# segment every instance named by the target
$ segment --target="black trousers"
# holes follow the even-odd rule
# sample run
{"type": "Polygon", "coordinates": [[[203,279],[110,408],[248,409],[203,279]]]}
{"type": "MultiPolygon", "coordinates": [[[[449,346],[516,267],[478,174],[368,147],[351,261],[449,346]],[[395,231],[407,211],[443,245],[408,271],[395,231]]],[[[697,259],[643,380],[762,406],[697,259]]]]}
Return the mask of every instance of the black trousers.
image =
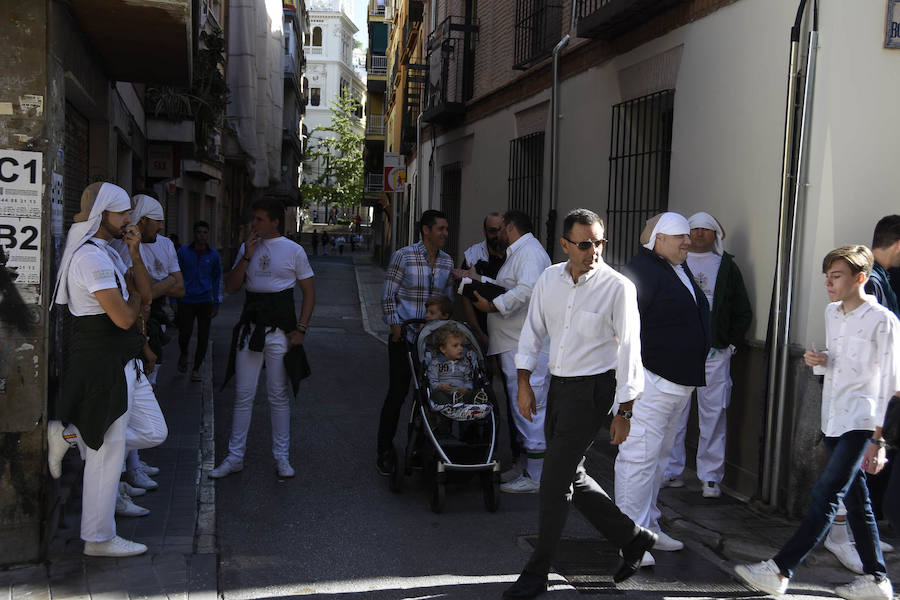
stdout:
{"type": "Polygon", "coordinates": [[[189,343],[193,330],[194,321],[196,318],[198,326],[197,342],[194,359],[193,370],[198,370],[204,359],[206,354],[214,305],[212,302],[204,303],[193,303],[179,302],[178,307],[179,335],[179,343],[181,360],[187,357],[189,343]]]}
{"type": "Polygon", "coordinates": [[[584,470],[584,455],[600,430],[614,398],[616,382],[614,372],[610,371],[596,376],[570,379],[551,377],[545,423],[547,446],[540,485],[539,506],[539,535],[535,551],[523,571],[544,578],[548,573],[566,521],[571,501],[585,517],[604,537],[620,548],[628,544],[640,531],[640,527],[621,511],[610,497],[584,470]]]}
{"type": "Polygon", "coordinates": [[[402,408],[410,386],[412,376],[404,339],[395,342],[388,338],[389,386],[381,412],[377,441],[377,451],[381,453],[392,449],[393,442],[402,408]]]}

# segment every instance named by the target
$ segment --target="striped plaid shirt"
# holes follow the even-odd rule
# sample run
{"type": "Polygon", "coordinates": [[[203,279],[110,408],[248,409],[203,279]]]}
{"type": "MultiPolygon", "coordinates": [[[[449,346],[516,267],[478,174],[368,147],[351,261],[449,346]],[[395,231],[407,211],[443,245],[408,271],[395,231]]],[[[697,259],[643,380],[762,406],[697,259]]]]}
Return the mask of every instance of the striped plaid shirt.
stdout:
{"type": "Polygon", "coordinates": [[[439,250],[433,270],[424,243],[420,242],[401,248],[394,252],[386,272],[382,296],[382,306],[385,323],[389,325],[400,325],[404,320],[425,317],[425,301],[435,294],[443,294],[453,299],[452,258],[446,253],[439,250]]]}

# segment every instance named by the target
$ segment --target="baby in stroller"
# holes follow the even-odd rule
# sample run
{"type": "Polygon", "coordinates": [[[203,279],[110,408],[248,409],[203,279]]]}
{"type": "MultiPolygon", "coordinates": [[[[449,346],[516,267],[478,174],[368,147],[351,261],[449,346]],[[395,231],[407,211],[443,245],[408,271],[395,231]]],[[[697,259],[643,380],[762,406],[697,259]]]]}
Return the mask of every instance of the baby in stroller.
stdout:
{"type": "Polygon", "coordinates": [[[433,336],[433,345],[439,351],[428,358],[426,371],[430,390],[430,398],[435,410],[452,420],[469,420],[480,416],[490,409],[489,398],[483,389],[473,393],[473,384],[478,361],[475,351],[465,347],[466,337],[455,324],[446,324],[435,330],[433,336]]]}

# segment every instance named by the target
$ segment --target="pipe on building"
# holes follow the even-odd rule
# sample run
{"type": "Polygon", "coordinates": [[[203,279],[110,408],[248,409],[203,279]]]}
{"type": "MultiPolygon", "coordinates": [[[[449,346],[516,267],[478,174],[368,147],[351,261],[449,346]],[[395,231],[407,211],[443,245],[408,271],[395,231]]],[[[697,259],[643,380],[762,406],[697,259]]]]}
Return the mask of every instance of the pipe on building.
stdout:
{"type": "Polygon", "coordinates": [[[818,6],[815,0],[813,26],[808,37],[806,63],[804,73],[799,72],[799,43],[801,24],[807,0],[801,0],[794,26],[791,31],[791,53],[785,127],[782,186],[779,208],[779,218],[775,281],[770,318],[772,337],[768,362],[767,415],[762,495],[769,504],[776,505],[779,499],[780,462],[783,446],[784,420],[789,351],[789,335],[794,277],[794,265],[797,243],[797,218],[801,195],[805,190],[804,179],[808,162],[807,151],[818,40],[818,6]],[[805,77],[803,96],[796,100],[799,83],[805,77]],[[799,131],[795,132],[798,111],[800,115],[799,131]]]}
{"type": "Polygon", "coordinates": [[[547,218],[547,230],[546,249],[548,254],[552,257],[556,246],[556,241],[554,237],[557,212],[559,189],[559,131],[558,122],[561,117],[559,113],[559,98],[560,92],[559,67],[561,52],[569,43],[575,31],[576,17],[576,6],[577,0],[572,0],[570,6],[571,17],[569,30],[554,47],[552,55],[552,79],[550,111],[551,115],[550,127],[551,133],[550,176],[551,181],[550,202],[547,218]]]}

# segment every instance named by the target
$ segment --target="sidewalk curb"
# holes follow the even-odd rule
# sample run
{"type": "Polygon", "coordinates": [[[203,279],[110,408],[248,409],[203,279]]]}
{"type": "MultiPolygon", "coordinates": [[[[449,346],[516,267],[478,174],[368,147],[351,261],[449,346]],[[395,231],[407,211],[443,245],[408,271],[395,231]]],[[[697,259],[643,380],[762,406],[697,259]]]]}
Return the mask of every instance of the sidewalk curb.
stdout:
{"type": "Polygon", "coordinates": [[[386,346],[388,341],[382,336],[376,333],[370,324],[367,305],[364,297],[362,284],[359,273],[359,265],[354,261],[353,265],[354,269],[355,281],[356,282],[362,322],[364,330],[371,336],[386,346]]]}
{"type": "Polygon", "coordinates": [[[212,366],[213,340],[209,340],[207,352],[208,359],[203,362],[201,374],[202,378],[201,389],[202,407],[201,440],[199,451],[199,466],[197,474],[198,496],[198,505],[195,538],[195,554],[217,554],[215,506],[215,482],[208,477],[208,472],[215,467],[215,435],[212,366]]]}

